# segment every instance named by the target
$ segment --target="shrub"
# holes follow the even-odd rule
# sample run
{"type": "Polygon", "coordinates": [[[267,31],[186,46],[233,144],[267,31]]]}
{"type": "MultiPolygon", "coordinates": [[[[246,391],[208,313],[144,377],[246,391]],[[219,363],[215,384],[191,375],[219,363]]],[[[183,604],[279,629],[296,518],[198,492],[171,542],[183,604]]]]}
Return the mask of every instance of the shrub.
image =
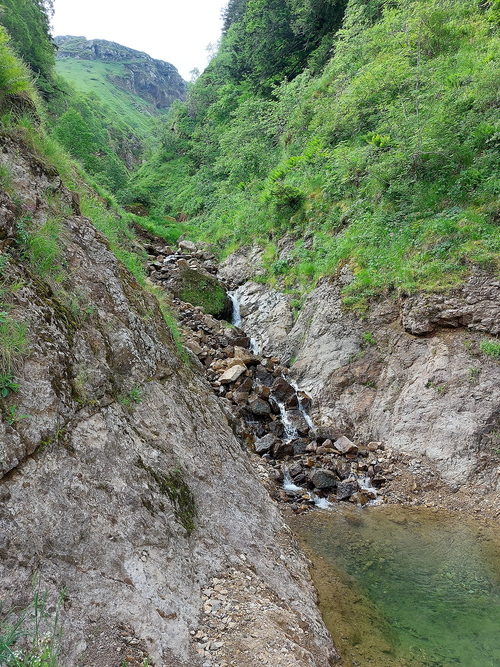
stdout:
{"type": "Polygon", "coordinates": [[[482,352],[486,355],[490,357],[497,358],[500,356],[500,342],[495,340],[491,340],[485,339],[480,342],[480,348],[482,352]]]}

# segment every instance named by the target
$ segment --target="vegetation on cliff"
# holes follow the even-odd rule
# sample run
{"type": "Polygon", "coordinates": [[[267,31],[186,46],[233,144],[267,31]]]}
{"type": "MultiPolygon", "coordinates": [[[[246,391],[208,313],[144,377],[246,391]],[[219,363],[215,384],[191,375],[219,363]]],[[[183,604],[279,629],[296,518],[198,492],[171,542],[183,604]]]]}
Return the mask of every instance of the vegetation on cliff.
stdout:
{"type": "Polygon", "coordinates": [[[341,3],[259,0],[231,1],[226,12],[226,25],[219,52],[191,90],[185,103],[175,105],[156,152],[119,195],[123,202],[139,201],[155,212],[188,218],[192,235],[218,241],[228,250],[255,240],[267,245],[269,278],[282,273],[288,286],[309,285],[323,275],[332,275],[348,263],[356,278],[346,289],[347,302],[362,308],[370,298],[387,292],[411,293],[418,289],[440,290],[460,282],[474,266],[497,270],[500,250],[499,215],[499,111],[500,46],[497,7],[467,0],[392,2],[349,0],[341,28],[333,35],[343,9],[341,3]],[[274,243],[287,232],[296,242],[288,261],[280,261],[274,243]],[[321,9],[330,19],[325,35],[317,13],[321,9]]]}

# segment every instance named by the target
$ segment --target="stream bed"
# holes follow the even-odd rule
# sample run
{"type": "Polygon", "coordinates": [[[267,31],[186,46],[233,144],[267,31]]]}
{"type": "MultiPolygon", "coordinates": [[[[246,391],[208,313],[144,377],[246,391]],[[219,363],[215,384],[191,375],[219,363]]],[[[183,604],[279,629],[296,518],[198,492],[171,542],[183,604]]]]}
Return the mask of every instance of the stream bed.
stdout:
{"type": "Polygon", "coordinates": [[[289,518],[289,524],[314,565],[311,572],[320,597],[320,605],[326,623],[342,656],[341,667],[361,666],[456,667],[491,667],[500,665],[500,527],[461,516],[424,508],[408,508],[389,506],[360,508],[341,504],[334,509],[289,518]]]}

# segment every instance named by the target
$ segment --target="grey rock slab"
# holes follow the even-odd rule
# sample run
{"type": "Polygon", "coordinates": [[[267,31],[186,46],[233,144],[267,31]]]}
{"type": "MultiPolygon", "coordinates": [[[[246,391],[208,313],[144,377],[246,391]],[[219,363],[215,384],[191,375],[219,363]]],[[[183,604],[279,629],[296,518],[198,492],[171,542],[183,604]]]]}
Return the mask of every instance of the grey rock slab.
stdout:
{"type": "Polygon", "coordinates": [[[332,471],[325,469],[318,469],[314,470],[310,476],[311,481],[317,489],[331,489],[336,487],[339,481],[336,475],[332,471]]]}
{"type": "Polygon", "coordinates": [[[228,369],[220,376],[219,381],[223,384],[228,384],[236,381],[247,369],[245,365],[237,364],[228,369]]]}
{"type": "Polygon", "coordinates": [[[256,454],[262,455],[267,453],[271,451],[278,442],[278,438],[273,434],[268,434],[263,437],[256,440],[254,446],[256,454]]]}
{"type": "MultiPolygon", "coordinates": [[[[77,321],[44,281],[33,278],[21,261],[5,267],[3,280],[24,283],[13,295],[12,307],[17,316],[29,323],[30,353],[18,373],[19,391],[15,397],[18,414],[30,417],[11,425],[0,419],[1,499],[0,534],[9,537],[0,544],[0,597],[7,607],[23,605],[32,600],[32,574],[37,571],[52,607],[66,586],[66,603],[60,613],[64,625],[61,663],[66,667],[95,663],[105,657],[108,665],[118,663],[118,650],[124,646],[120,625],[128,625],[156,663],[190,667],[201,664],[189,638],[202,612],[201,586],[219,573],[238,566],[242,552],[257,574],[291,609],[298,622],[304,620],[316,649],[315,667],[327,667],[327,656],[334,648],[319,613],[305,560],[294,551],[290,534],[229,426],[233,418],[229,406],[217,398],[198,370],[182,363],[157,301],[111,253],[107,239],[82,215],[67,215],[74,203],[70,192],[23,147],[7,137],[0,137],[0,163],[10,165],[13,190],[33,207],[33,220],[41,223],[50,211],[43,195],[50,188],[62,203],[60,249],[70,269],[67,285],[88,313],[77,321]],[[177,506],[167,494],[173,476],[180,476],[187,496],[194,498],[195,516],[189,503],[177,506]],[[278,543],[295,554],[285,565],[270,556],[278,543]],[[92,653],[96,627],[106,638],[105,654],[92,653]],[[192,519],[197,529],[189,531],[192,519]]],[[[283,631],[279,643],[287,641],[283,631]]]]}

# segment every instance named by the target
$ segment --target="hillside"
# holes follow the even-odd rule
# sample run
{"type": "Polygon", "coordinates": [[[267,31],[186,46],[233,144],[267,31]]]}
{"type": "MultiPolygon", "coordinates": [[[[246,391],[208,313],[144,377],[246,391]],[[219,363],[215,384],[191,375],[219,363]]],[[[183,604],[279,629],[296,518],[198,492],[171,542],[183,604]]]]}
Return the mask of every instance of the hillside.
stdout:
{"type": "MultiPolygon", "coordinates": [[[[498,272],[500,252],[497,164],[500,158],[498,96],[500,45],[497,10],[468,0],[452,0],[444,4],[430,0],[391,5],[350,0],[333,51],[312,51],[307,60],[299,38],[314,24],[313,5],[297,0],[282,4],[269,0],[257,4],[232,1],[229,5],[225,33],[218,54],[190,92],[187,104],[176,106],[159,152],[133,177],[126,196],[159,211],[191,220],[192,235],[217,240],[227,251],[256,241],[265,248],[267,279],[300,294],[323,276],[332,277],[344,265],[351,269],[355,279],[344,289],[345,303],[362,310],[382,294],[402,295],[421,290],[444,290],[465,280],[474,266],[498,272]],[[284,258],[275,244],[287,233],[293,244],[284,258]],[[268,67],[278,48],[287,52],[288,60],[280,59],[271,73],[268,67]]],[[[333,15],[340,5],[328,1],[320,4],[333,15]]]]}
{"type": "Polygon", "coordinates": [[[54,40],[58,47],[56,58],[56,69],[82,93],[95,92],[106,103],[113,107],[128,124],[136,131],[145,134],[149,129],[149,120],[168,110],[176,99],[184,100],[187,88],[186,84],[173,65],[153,58],[144,53],[104,40],[87,40],[83,37],[58,36],[54,40]]]}

